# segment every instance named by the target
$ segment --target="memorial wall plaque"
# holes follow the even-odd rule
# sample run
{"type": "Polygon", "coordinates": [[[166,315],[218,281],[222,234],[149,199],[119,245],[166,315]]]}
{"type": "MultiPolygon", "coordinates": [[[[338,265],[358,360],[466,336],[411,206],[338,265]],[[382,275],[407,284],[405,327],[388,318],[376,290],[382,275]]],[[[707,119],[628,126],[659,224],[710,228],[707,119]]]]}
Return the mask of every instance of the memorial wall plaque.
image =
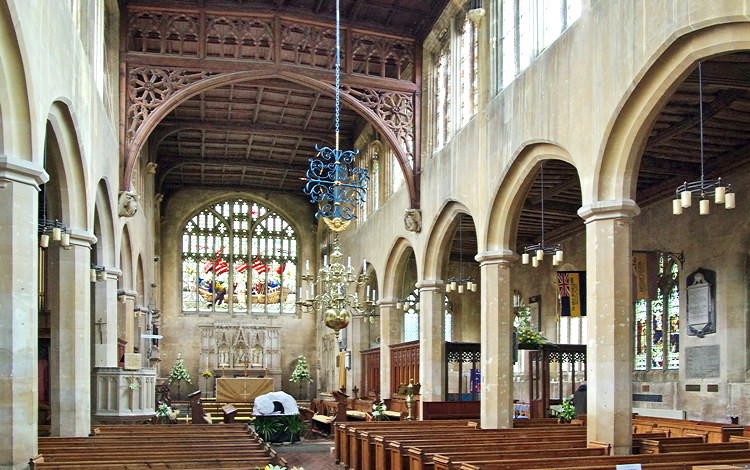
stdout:
{"type": "Polygon", "coordinates": [[[715,271],[700,268],[688,276],[687,281],[687,335],[703,337],[704,335],[716,332],[715,321],[715,271]]]}
{"type": "Polygon", "coordinates": [[[712,378],[720,376],[720,349],[719,345],[711,345],[707,346],[697,346],[685,348],[686,366],[686,379],[712,378]]]}

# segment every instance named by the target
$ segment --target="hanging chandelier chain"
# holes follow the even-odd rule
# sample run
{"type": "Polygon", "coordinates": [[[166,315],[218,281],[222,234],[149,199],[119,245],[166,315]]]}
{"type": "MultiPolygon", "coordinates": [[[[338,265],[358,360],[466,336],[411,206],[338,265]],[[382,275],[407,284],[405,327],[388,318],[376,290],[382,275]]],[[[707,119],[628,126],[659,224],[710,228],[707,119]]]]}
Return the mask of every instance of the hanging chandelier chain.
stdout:
{"type": "Polygon", "coordinates": [[[705,189],[704,162],[704,132],[703,113],[702,70],[702,64],[700,61],[698,65],[699,99],[699,129],[700,151],[701,173],[701,192],[703,193],[705,189]]]}
{"type": "Polygon", "coordinates": [[[544,247],[544,236],[545,232],[544,225],[544,163],[542,163],[540,171],[541,183],[541,239],[541,243],[544,247]]]}
{"type": "Polygon", "coordinates": [[[339,151],[340,120],[340,43],[340,0],[336,0],[336,31],[335,33],[336,39],[335,83],[335,140],[336,138],[335,149],[339,151]]]}

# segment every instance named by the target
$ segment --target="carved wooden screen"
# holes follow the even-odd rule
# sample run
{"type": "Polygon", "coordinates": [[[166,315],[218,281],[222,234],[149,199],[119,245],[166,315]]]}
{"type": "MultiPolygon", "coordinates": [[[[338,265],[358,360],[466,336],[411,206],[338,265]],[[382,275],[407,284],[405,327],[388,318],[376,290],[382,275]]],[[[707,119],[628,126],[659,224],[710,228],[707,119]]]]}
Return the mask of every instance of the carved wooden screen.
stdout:
{"type": "Polygon", "coordinates": [[[184,312],[223,312],[265,314],[296,313],[295,297],[297,253],[297,241],[295,231],[287,221],[270,209],[253,201],[242,199],[233,199],[212,204],[194,215],[185,226],[182,236],[182,308],[184,312]]]}
{"type": "Polygon", "coordinates": [[[418,340],[389,346],[391,349],[391,393],[395,393],[398,389],[399,384],[408,384],[411,378],[415,383],[419,383],[419,356],[420,346],[418,340]]]}
{"type": "Polygon", "coordinates": [[[584,370],[583,381],[586,381],[586,345],[573,345],[545,343],[537,349],[530,351],[530,366],[528,372],[528,380],[530,388],[531,412],[531,418],[546,417],[550,416],[550,405],[560,405],[563,398],[570,396],[577,388],[576,369],[584,370]],[[564,364],[570,364],[571,371],[566,373],[564,364]]]}
{"type": "Polygon", "coordinates": [[[379,395],[380,391],[380,348],[374,348],[365,351],[361,351],[362,375],[360,390],[360,397],[367,398],[369,393],[373,392],[379,395]]]}

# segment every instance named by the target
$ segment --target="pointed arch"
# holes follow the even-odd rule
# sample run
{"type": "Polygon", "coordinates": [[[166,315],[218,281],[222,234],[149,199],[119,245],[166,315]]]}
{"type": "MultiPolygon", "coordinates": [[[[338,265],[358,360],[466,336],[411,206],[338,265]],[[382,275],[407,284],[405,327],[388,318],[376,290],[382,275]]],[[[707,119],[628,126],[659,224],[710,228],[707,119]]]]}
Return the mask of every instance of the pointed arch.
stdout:
{"type": "Polygon", "coordinates": [[[97,264],[114,267],[116,263],[115,256],[115,236],[114,219],[113,215],[115,210],[113,197],[112,199],[109,182],[108,178],[102,178],[97,186],[96,191],[92,225],[94,234],[96,236],[97,242],[93,248],[97,264]]]}
{"type": "MultiPolygon", "coordinates": [[[[192,97],[206,90],[229,84],[267,79],[288,81],[331,96],[335,94],[335,86],[313,78],[289,72],[246,71],[221,74],[200,80],[180,90],[151,112],[129,141],[124,143],[124,158],[120,190],[130,190],[130,180],[139,153],[158,124],[174,109],[192,97]]],[[[372,125],[389,144],[393,150],[403,173],[412,207],[418,207],[419,203],[415,173],[411,166],[408,155],[394,132],[370,109],[350,94],[342,93],[339,97],[358,114],[372,125]]],[[[130,137],[124,136],[124,141],[130,137]]]]}
{"type": "Polygon", "coordinates": [[[429,232],[423,267],[424,279],[441,279],[442,275],[441,271],[445,265],[449,255],[454,233],[461,214],[465,214],[471,217],[469,209],[464,205],[456,201],[448,201],[444,205],[429,232]]]}
{"type": "Polygon", "coordinates": [[[614,112],[605,134],[598,167],[593,173],[594,177],[582,191],[583,205],[601,200],[635,199],[638,170],[643,152],[653,124],[675,89],[682,83],[697,61],[713,56],[740,50],[750,50],[750,28],[747,21],[735,22],[736,18],[719,18],[713,21],[726,21],[725,23],[706,26],[696,30],[686,28],[674,34],[672,43],[662,50],[657,51],[634,80],[635,86],[622,99],[620,104],[614,112]]]}
{"type": "Polygon", "coordinates": [[[1,2],[0,7],[0,29],[3,33],[0,37],[0,83],[4,83],[0,90],[0,154],[12,155],[19,158],[31,160],[32,154],[29,100],[23,61],[18,45],[22,43],[14,26],[12,16],[6,2],[1,2]]]}
{"type": "MultiPolygon", "coordinates": [[[[406,266],[411,255],[415,253],[413,247],[407,239],[403,238],[397,238],[394,242],[389,252],[382,280],[383,298],[400,298],[402,295],[401,289],[403,286],[406,266]]],[[[419,263],[417,263],[417,269],[419,269],[419,263]]]]}
{"type": "Polygon", "coordinates": [[[575,167],[575,163],[571,155],[561,146],[548,142],[534,142],[526,145],[516,155],[495,196],[490,213],[487,229],[485,246],[488,252],[515,247],[518,223],[527,193],[533,181],[538,166],[542,161],[555,159],[564,161],[575,167]]]}

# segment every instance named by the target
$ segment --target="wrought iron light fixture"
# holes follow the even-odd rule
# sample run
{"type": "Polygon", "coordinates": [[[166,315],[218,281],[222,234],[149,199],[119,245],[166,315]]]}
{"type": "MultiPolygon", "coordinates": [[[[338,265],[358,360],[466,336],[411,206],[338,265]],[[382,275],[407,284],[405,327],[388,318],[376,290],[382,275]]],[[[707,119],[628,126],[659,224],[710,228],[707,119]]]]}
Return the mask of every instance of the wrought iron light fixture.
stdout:
{"type": "Polygon", "coordinates": [[[720,177],[717,179],[706,179],[704,171],[704,145],[703,112],[702,65],[699,61],[698,68],[699,102],[699,121],[700,157],[701,173],[699,181],[685,182],[676,189],[676,196],[673,201],[673,214],[678,215],[682,214],[684,208],[689,208],[692,204],[692,200],[694,195],[700,198],[699,205],[699,215],[708,215],[710,211],[709,204],[709,198],[713,195],[715,204],[724,204],[726,209],[731,209],[735,208],[735,193],[731,192],[731,184],[723,181],[720,177]]]}
{"type": "Polygon", "coordinates": [[[542,163],[540,168],[541,190],[540,197],[541,203],[541,238],[540,243],[524,247],[522,257],[522,264],[529,264],[530,260],[534,267],[538,267],[540,262],[544,259],[545,254],[553,256],[552,257],[554,267],[558,265],[563,261],[563,252],[560,244],[550,245],[546,245],[544,239],[544,163],[542,163]],[[530,257],[532,253],[534,256],[530,257]]]}
{"type": "Polygon", "coordinates": [[[322,217],[327,226],[334,232],[330,265],[326,255],[316,277],[309,273],[309,261],[306,261],[306,270],[301,279],[310,284],[311,290],[307,298],[297,303],[304,309],[320,312],[326,325],[334,331],[337,338],[340,330],[348,325],[352,315],[362,315],[372,310],[375,304],[376,293],[373,289],[372,297],[361,301],[356,292],[350,293],[349,288],[353,286],[363,286],[368,283],[369,277],[366,272],[366,259],[360,276],[355,276],[350,257],[346,267],[341,263],[342,253],[338,233],[346,229],[352,220],[356,218],[355,209],[365,202],[368,179],[367,170],[354,165],[354,157],[360,152],[356,150],[343,150],[339,149],[340,139],[340,0],[336,0],[335,95],[335,148],[316,146],[317,158],[310,158],[310,166],[303,180],[307,182],[303,190],[312,203],[318,203],[317,219],[322,217]]]}

